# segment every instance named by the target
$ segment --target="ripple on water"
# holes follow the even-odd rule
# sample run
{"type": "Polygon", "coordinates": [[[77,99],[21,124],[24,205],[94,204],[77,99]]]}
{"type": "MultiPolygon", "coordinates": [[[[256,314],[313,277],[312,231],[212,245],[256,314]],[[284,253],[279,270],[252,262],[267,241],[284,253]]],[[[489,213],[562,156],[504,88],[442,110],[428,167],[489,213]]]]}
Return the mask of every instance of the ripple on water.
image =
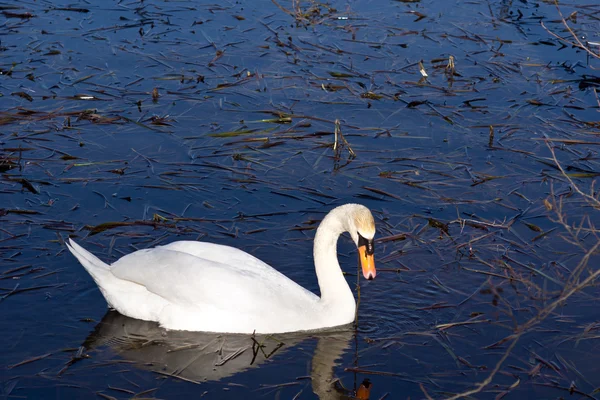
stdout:
{"type": "Polygon", "coordinates": [[[363,335],[371,339],[375,339],[393,336],[417,329],[421,329],[416,321],[415,321],[409,316],[400,313],[398,314],[379,314],[359,319],[358,330],[359,334],[363,335]]]}
{"type": "MultiPolygon", "coordinates": [[[[436,283],[433,274],[427,272],[419,274],[380,274],[375,282],[377,286],[370,283],[361,289],[361,301],[359,307],[359,332],[372,338],[381,338],[395,336],[408,332],[421,332],[430,331],[432,324],[451,321],[456,312],[454,305],[458,303],[465,297],[436,283]]],[[[441,278],[446,280],[446,276],[441,278]]]]}

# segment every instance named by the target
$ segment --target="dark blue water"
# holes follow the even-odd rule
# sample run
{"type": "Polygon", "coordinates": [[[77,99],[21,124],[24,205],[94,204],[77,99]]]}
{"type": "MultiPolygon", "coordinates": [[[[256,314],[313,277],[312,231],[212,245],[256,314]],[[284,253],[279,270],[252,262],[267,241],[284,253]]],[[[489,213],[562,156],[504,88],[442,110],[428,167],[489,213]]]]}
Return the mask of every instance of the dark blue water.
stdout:
{"type": "MultiPolygon", "coordinates": [[[[176,398],[347,398],[369,377],[372,398],[445,397],[467,390],[488,377],[506,350],[506,344],[489,348],[554,301],[586,251],[563,239],[569,236],[543,201],[573,192],[553,164],[544,138],[557,139],[555,152],[584,190],[591,188],[597,168],[598,103],[593,88],[598,86],[598,61],[579,49],[563,45],[539,24],[569,40],[555,5],[544,2],[435,2],[359,1],[324,4],[302,3],[298,21],[269,1],[216,4],[156,1],[107,3],[9,2],[1,5],[0,146],[0,326],[3,332],[0,383],[6,398],[88,398],[92,396],[176,398]],[[315,225],[333,206],[357,201],[373,209],[380,238],[404,234],[403,238],[377,243],[378,279],[361,283],[361,299],[357,329],[334,334],[291,335],[265,339],[268,350],[284,343],[271,357],[252,360],[251,338],[167,332],[153,325],[108,314],[106,304],[91,278],[66,250],[62,242],[71,235],[108,262],[137,249],[184,239],[207,240],[241,248],[260,258],[312,291],[319,291],[312,267],[312,241],[315,225]],[[350,160],[344,148],[337,159],[331,147],[336,118],[357,157],[350,160]],[[86,228],[109,222],[131,222],[93,235],[86,228]],[[244,348],[240,356],[217,367],[214,355],[223,357],[244,348]],[[451,55],[457,70],[452,78],[444,71],[451,55]],[[422,81],[418,63],[421,59],[429,77],[422,81]],[[268,121],[279,117],[292,117],[288,125],[268,121]],[[441,324],[469,321],[466,325],[447,328],[441,324]],[[451,223],[447,232],[435,222],[451,223]],[[495,132],[490,146],[490,124],[495,132]]],[[[597,288],[592,287],[563,304],[523,336],[480,397],[540,398],[566,396],[571,385],[590,396],[599,385],[595,335],[597,288]]],[[[591,2],[561,3],[561,11],[574,31],[598,32],[598,6],[591,2]]],[[[577,195],[564,196],[565,211],[574,222],[598,223],[597,212],[577,195]]],[[[347,237],[340,239],[339,258],[353,288],[356,281],[356,253],[347,237]]],[[[594,234],[584,234],[575,241],[588,250],[596,241],[594,234]]]]}

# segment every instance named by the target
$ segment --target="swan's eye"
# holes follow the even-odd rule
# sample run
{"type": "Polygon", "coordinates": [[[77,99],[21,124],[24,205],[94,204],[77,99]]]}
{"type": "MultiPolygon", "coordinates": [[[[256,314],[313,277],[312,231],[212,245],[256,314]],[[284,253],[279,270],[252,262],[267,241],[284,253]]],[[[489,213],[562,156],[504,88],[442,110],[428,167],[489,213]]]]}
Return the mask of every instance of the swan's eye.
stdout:
{"type": "Polygon", "coordinates": [[[358,237],[358,247],[366,246],[365,247],[366,251],[365,252],[366,255],[373,255],[374,253],[374,240],[372,239],[365,239],[359,232],[358,237]]]}

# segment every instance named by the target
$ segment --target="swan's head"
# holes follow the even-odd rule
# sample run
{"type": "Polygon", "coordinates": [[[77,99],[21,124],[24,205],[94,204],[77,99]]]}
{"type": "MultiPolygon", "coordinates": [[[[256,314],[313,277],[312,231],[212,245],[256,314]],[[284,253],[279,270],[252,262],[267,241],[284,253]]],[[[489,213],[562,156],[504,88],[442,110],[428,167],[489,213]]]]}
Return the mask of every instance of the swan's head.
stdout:
{"type": "Polygon", "coordinates": [[[348,230],[358,249],[361,264],[364,277],[368,280],[374,279],[376,275],[374,256],[374,246],[375,224],[374,219],[369,209],[361,205],[354,205],[352,212],[349,215],[349,228],[348,230]]]}

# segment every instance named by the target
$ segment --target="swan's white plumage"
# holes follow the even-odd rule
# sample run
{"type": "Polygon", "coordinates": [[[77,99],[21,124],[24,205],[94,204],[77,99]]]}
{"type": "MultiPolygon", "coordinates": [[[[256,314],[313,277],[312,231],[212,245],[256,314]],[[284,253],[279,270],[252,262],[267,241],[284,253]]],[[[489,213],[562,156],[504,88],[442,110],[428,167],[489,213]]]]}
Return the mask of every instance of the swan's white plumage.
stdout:
{"type": "MultiPolygon", "coordinates": [[[[126,316],[158,322],[167,329],[199,331],[247,333],[273,333],[320,329],[350,323],[354,320],[355,301],[337,262],[336,247],[337,238],[342,231],[349,230],[352,236],[354,227],[353,212],[364,219],[365,207],[357,205],[345,205],[335,209],[323,220],[315,239],[315,264],[322,294],[320,298],[255,257],[236,248],[203,242],[181,241],[150,249],[140,250],[124,256],[109,266],[71,240],[68,247],[95,280],[110,306],[126,316]]],[[[374,231],[374,224],[360,231],[374,231]]]]}

